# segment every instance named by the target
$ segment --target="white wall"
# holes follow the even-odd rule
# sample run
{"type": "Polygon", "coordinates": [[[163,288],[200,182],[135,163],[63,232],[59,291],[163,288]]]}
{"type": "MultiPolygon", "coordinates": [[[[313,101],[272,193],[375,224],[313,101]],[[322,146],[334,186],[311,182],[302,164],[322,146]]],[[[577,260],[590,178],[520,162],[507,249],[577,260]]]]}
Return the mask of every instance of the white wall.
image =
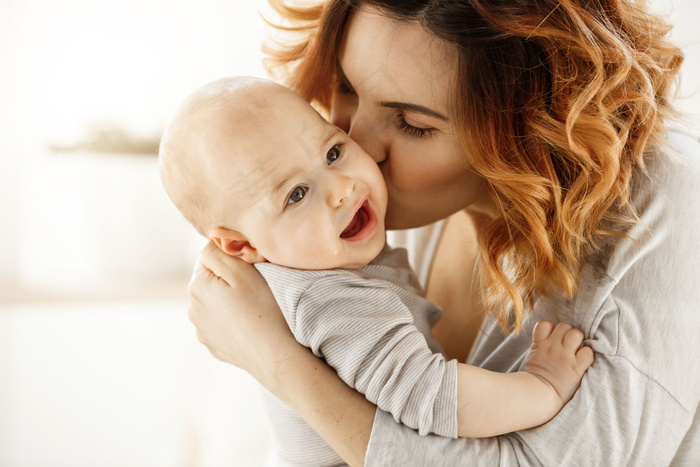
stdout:
{"type": "Polygon", "coordinates": [[[95,123],[118,123],[138,136],[157,136],[174,107],[199,84],[230,74],[263,75],[259,47],[264,28],[255,11],[259,2],[167,2],[163,0],[3,0],[0,4],[0,467],[87,467],[92,466],[151,467],[261,465],[267,453],[267,430],[256,383],[246,373],[214,360],[196,340],[194,327],[187,321],[185,289],[200,240],[167,199],[158,180],[156,157],[149,156],[50,152],[47,143],[72,143],[81,137],[85,127],[95,123]]]}
{"type": "Polygon", "coordinates": [[[157,0],[69,0],[56,3],[48,0],[5,0],[0,3],[0,210],[2,217],[0,224],[0,286],[18,282],[27,288],[82,289],[97,286],[95,278],[127,281],[153,279],[160,271],[172,276],[192,267],[193,250],[186,245],[197,241],[163,195],[157,175],[155,157],[117,157],[101,154],[95,157],[83,154],[54,154],[47,151],[48,144],[71,144],[85,137],[86,130],[97,125],[116,124],[138,136],[158,138],[171,112],[188,93],[205,82],[230,74],[264,75],[260,45],[265,27],[257,12],[260,1],[232,2],[205,0],[194,3],[157,0]]]}
{"type": "Polygon", "coordinates": [[[260,400],[258,384],[244,372],[214,360],[194,338],[194,329],[185,318],[186,300],[154,300],[97,301],[0,305],[0,465],[4,467],[214,467],[263,465],[266,456],[268,441],[266,421],[260,400]]]}
{"type": "Polygon", "coordinates": [[[670,36],[674,42],[681,46],[686,54],[686,58],[681,75],[681,84],[676,102],[677,107],[689,116],[688,123],[696,129],[700,129],[700,30],[698,23],[700,20],[700,3],[695,0],[653,0],[649,2],[655,9],[668,15],[674,28],[670,36]]]}

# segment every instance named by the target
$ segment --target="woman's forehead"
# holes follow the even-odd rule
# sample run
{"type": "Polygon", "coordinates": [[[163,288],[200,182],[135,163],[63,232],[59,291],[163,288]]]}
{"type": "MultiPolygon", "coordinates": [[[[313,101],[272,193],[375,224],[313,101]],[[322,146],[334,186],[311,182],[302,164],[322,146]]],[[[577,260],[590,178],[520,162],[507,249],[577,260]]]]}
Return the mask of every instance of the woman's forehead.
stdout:
{"type": "Polygon", "coordinates": [[[369,7],[361,7],[348,18],[339,55],[340,66],[356,91],[376,95],[382,95],[382,99],[395,100],[406,100],[426,105],[430,104],[445,108],[447,97],[456,72],[456,64],[457,52],[456,47],[433,35],[417,22],[401,21],[389,17],[377,10],[369,7]]]}

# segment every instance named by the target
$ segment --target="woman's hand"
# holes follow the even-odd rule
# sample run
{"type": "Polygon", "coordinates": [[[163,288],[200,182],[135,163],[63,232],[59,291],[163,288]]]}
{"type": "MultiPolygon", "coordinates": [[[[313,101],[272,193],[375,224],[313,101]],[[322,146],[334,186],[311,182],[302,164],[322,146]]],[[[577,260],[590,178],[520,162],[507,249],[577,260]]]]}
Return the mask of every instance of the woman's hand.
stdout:
{"type": "Polygon", "coordinates": [[[252,265],[227,255],[210,241],[202,250],[188,287],[190,299],[189,318],[197,329],[197,337],[217,359],[242,368],[266,386],[274,383],[275,372],[281,367],[284,360],[286,346],[299,346],[292,335],[266,282],[252,265]]]}
{"type": "Polygon", "coordinates": [[[295,340],[266,282],[253,266],[223,253],[213,242],[209,242],[202,250],[188,288],[190,297],[189,317],[197,329],[197,337],[217,359],[237,366],[248,372],[270,391],[295,410],[351,465],[363,465],[375,411],[375,407],[360,394],[346,385],[331,368],[295,340]]]}

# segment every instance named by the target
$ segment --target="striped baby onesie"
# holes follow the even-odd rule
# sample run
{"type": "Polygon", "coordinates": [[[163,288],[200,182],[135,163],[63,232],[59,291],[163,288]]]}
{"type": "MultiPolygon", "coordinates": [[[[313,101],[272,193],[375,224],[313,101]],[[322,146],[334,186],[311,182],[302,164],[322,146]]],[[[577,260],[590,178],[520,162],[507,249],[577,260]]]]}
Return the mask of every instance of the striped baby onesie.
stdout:
{"type": "MultiPolygon", "coordinates": [[[[370,264],[358,270],[342,269],[314,271],[292,269],[268,263],[255,264],[269,285],[296,339],[336,370],[341,379],[364,395],[381,409],[392,414],[396,421],[415,429],[421,434],[433,433],[448,437],[457,437],[457,361],[446,361],[429,330],[440,318],[441,310],[423,297],[422,290],[408,263],[406,250],[386,247],[370,264]]],[[[283,464],[313,466],[343,465],[343,461],[295,412],[269,393],[264,391],[277,454],[283,464]]]]}

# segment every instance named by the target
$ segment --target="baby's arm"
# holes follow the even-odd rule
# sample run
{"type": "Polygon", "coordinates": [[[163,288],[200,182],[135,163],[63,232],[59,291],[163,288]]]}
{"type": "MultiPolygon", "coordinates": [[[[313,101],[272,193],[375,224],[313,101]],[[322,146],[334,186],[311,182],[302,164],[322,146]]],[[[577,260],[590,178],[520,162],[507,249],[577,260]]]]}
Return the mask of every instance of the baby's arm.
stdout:
{"type": "Polygon", "coordinates": [[[584,374],[595,358],[591,347],[580,347],[584,337],[582,332],[562,323],[555,326],[547,321],[539,321],[536,326],[533,335],[533,343],[520,372],[506,374],[494,372],[469,365],[458,365],[458,433],[460,437],[489,437],[538,426],[552,419],[573,396],[579,385],[584,374]]]}
{"type": "Polygon", "coordinates": [[[341,276],[331,276],[317,281],[298,300],[295,313],[286,317],[294,336],[337,371],[339,377],[397,420],[423,434],[433,433],[450,437],[482,437],[499,435],[540,425],[553,418],[573,395],[593,358],[592,350],[587,347],[579,349],[584,335],[567,325],[542,322],[535,329],[533,346],[525,361],[523,372],[504,374],[445,360],[443,355],[433,353],[428,347],[424,337],[413,323],[413,315],[390,289],[380,281],[341,276]]]}
{"type": "MultiPolygon", "coordinates": [[[[295,313],[291,314],[282,309],[296,339],[326,361],[346,384],[354,388],[382,410],[391,413],[395,419],[423,434],[432,433],[448,437],[457,437],[457,361],[448,362],[442,354],[433,352],[429,347],[425,337],[415,325],[413,315],[393,288],[385,281],[360,278],[347,275],[334,275],[317,281],[303,293],[297,303],[295,313]]],[[[416,296],[417,301],[425,300],[416,296]]]]}

